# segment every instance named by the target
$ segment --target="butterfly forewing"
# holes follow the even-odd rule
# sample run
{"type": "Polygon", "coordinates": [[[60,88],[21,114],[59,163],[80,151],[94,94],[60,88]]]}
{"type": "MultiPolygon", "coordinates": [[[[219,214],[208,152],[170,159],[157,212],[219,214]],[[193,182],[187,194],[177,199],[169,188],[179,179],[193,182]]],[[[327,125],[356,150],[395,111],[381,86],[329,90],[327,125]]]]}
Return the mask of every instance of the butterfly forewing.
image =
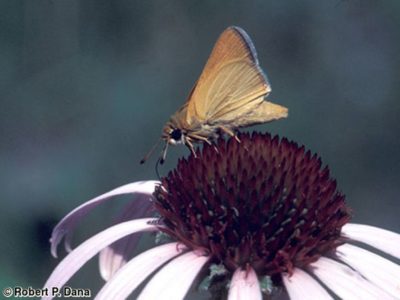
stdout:
{"type": "Polygon", "coordinates": [[[253,62],[253,63],[258,64],[257,54],[253,44],[250,38],[245,31],[237,27],[233,26],[227,28],[220,36],[217,41],[214,47],[199,79],[201,80],[208,76],[209,73],[215,72],[215,67],[217,70],[219,65],[223,65],[228,62],[237,60],[253,62]]]}
{"type": "Polygon", "coordinates": [[[228,114],[233,112],[237,115],[245,114],[244,108],[246,108],[248,104],[253,103],[253,106],[262,101],[264,96],[270,91],[269,87],[261,71],[249,62],[238,61],[230,63],[220,69],[218,73],[213,77],[209,78],[209,84],[205,83],[210,87],[206,91],[205,98],[209,100],[209,106],[206,112],[206,120],[210,124],[229,119],[228,114]]]}
{"type": "MultiPolygon", "coordinates": [[[[235,27],[229,27],[220,36],[194,89],[188,102],[187,122],[190,123],[194,121],[206,121],[212,114],[212,110],[225,100],[219,96],[228,96],[231,94],[242,93],[242,96],[247,91],[249,86],[244,85],[244,90],[242,85],[254,78],[245,78],[245,76],[241,76],[241,71],[247,71],[252,68],[254,69],[253,76],[259,73],[258,78],[258,85],[255,89],[264,89],[264,94],[268,93],[270,89],[266,80],[258,66],[257,56],[253,45],[250,39],[242,29],[235,27]],[[213,94],[215,89],[210,89],[210,85],[215,86],[222,83],[218,88],[219,94],[213,94]],[[229,75],[229,79],[219,76],[220,71],[225,75],[229,75]],[[228,81],[234,79],[236,84],[228,81]],[[224,92],[224,88],[229,89],[224,92]]],[[[236,100],[231,97],[231,101],[236,100]]],[[[252,85],[256,82],[253,80],[252,85]]]]}

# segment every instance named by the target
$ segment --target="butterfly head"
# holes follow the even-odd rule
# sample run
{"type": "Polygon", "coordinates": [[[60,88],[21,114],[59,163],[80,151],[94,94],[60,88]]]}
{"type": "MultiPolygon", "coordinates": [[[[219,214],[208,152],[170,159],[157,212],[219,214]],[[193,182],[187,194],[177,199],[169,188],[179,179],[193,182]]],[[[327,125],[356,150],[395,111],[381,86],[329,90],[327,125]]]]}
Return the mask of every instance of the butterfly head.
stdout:
{"type": "Polygon", "coordinates": [[[177,128],[172,129],[172,127],[168,135],[167,142],[174,145],[179,144],[181,144],[185,142],[185,136],[181,129],[177,128]]]}
{"type": "Polygon", "coordinates": [[[165,142],[165,145],[162,151],[162,153],[160,158],[160,162],[162,165],[165,160],[169,144],[174,145],[182,144],[186,144],[187,142],[187,137],[185,131],[177,127],[170,123],[168,123],[164,128],[162,136],[162,138],[165,142]]]}

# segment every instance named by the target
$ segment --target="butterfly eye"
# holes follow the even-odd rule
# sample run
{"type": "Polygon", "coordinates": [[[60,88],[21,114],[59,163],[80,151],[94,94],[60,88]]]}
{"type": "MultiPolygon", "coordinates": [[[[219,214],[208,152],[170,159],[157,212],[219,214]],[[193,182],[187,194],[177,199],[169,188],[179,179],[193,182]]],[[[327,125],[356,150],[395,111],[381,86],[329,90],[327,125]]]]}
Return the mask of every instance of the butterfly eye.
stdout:
{"type": "Polygon", "coordinates": [[[182,133],[183,132],[179,129],[173,129],[173,130],[170,134],[171,139],[175,140],[176,141],[181,141],[182,133]]]}

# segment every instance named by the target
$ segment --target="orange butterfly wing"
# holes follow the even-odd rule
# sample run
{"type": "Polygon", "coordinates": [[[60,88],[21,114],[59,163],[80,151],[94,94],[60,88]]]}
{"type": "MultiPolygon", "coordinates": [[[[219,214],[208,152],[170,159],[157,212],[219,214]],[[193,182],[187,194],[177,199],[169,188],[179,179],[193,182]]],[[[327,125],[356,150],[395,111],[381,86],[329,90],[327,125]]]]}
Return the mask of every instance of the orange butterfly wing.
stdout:
{"type": "Polygon", "coordinates": [[[287,113],[286,108],[264,101],[264,97],[271,91],[269,84],[258,64],[256,51],[248,35],[241,29],[237,27],[228,27],[221,35],[217,41],[202,73],[187,102],[186,122],[190,124],[203,123],[214,124],[229,124],[233,127],[241,127],[285,117],[287,113]],[[267,106],[273,108],[272,112],[266,110],[267,106]],[[260,110],[254,114],[254,109],[260,110]]]}

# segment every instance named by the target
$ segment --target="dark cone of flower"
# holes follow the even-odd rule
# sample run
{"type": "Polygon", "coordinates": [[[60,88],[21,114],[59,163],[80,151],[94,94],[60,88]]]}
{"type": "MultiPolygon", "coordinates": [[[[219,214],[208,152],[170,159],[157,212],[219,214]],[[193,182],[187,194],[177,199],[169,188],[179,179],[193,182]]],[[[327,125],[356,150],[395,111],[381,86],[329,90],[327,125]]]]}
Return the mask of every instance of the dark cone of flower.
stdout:
{"type": "Polygon", "coordinates": [[[259,276],[265,275],[272,276],[285,272],[291,273],[294,267],[303,267],[316,260],[322,255],[334,249],[343,242],[340,236],[341,228],[350,218],[349,209],[345,204],[345,197],[337,191],[336,181],[330,178],[328,167],[323,168],[320,158],[294,143],[284,138],[280,140],[276,135],[273,139],[269,134],[254,133],[251,137],[248,133],[240,135],[240,143],[233,139],[228,140],[218,139],[216,147],[205,144],[202,151],[197,150],[197,159],[192,155],[187,159],[180,160],[176,169],[170,172],[167,177],[162,179],[162,184],[155,192],[155,205],[162,218],[167,233],[190,248],[205,250],[211,257],[211,261],[218,264],[222,263],[228,270],[233,271],[239,267],[246,268],[252,266],[259,276]]]}

